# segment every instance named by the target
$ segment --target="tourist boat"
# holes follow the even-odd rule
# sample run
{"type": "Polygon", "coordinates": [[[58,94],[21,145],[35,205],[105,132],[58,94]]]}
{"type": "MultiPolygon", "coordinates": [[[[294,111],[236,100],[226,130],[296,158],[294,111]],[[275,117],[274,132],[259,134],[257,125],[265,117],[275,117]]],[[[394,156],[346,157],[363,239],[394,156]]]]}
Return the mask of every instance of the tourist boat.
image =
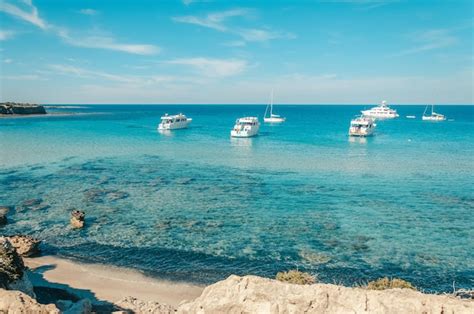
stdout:
{"type": "Polygon", "coordinates": [[[237,119],[233,129],[231,131],[231,136],[234,137],[239,137],[243,138],[252,137],[258,135],[260,124],[257,117],[244,117],[237,119]]]}
{"type": "Polygon", "coordinates": [[[374,123],[374,119],[369,117],[363,116],[359,116],[352,120],[351,121],[349,131],[349,135],[352,136],[358,136],[362,137],[371,136],[375,130],[376,124],[374,123]]]}
{"type": "Polygon", "coordinates": [[[386,101],[382,101],[382,103],[378,106],[372,108],[368,110],[361,111],[364,116],[369,117],[380,119],[388,119],[395,118],[399,117],[398,112],[397,114],[396,110],[392,109],[387,105],[386,101]]]}
{"type": "Polygon", "coordinates": [[[270,103],[271,104],[267,105],[264,116],[264,122],[269,123],[281,123],[285,121],[286,120],[285,118],[280,116],[273,113],[273,89],[271,93],[271,98],[270,103]],[[270,109],[270,116],[268,117],[267,118],[268,109],[270,109]]]}
{"type": "Polygon", "coordinates": [[[422,117],[422,120],[433,121],[442,121],[446,120],[446,117],[444,115],[434,112],[434,105],[431,105],[431,114],[429,115],[426,114],[428,107],[427,105],[425,108],[425,110],[422,117]]]}
{"type": "Polygon", "coordinates": [[[170,130],[187,128],[189,124],[192,120],[191,118],[187,118],[184,114],[181,113],[176,115],[171,115],[165,114],[165,115],[161,117],[161,122],[158,126],[158,130],[170,130]]]}

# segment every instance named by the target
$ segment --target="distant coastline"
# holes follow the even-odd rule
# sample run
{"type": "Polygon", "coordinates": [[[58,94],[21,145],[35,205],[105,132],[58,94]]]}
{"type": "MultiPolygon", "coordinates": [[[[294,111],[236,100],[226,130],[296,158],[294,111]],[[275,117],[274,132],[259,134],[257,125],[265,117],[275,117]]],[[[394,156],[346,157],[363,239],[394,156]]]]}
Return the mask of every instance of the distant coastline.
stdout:
{"type": "Polygon", "coordinates": [[[22,103],[9,102],[0,103],[0,115],[41,115],[48,114],[44,106],[36,104],[22,103]]]}

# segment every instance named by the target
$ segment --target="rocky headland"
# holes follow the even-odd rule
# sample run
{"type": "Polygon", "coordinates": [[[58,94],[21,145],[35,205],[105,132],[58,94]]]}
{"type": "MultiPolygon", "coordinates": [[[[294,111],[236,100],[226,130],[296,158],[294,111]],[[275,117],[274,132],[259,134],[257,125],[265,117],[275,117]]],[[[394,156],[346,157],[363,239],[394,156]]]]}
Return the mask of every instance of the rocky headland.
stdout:
{"type": "MultiPolygon", "coordinates": [[[[28,269],[25,265],[23,259],[7,237],[0,237],[0,313],[168,313],[474,313],[474,302],[473,298],[461,299],[453,295],[438,295],[421,293],[409,285],[405,289],[389,287],[385,290],[373,290],[368,287],[352,288],[329,284],[315,283],[295,273],[286,273],[286,280],[305,279],[303,285],[254,276],[233,276],[202,289],[195,289],[190,286],[148,281],[143,277],[131,277],[122,269],[115,270],[116,274],[111,276],[110,270],[102,270],[68,262],[69,267],[56,281],[67,281],[67,284],[54,282],[44,274],[50,267],[61,267],[61,260],[34,258],[27,258],[28,265],[34,265],[33,269],[28,269]],[[121,283],[116,285],[121,294],[112,294],[100,300],[104,289],[115,289],[111,280],[115,277],[121,283]],[[86,277],[90,277],[88,282],[91,286],[87,289],[74,288],[78,283],[85,284],[86,277]],[[169,299],[170,292],[174,293],[175,299],[169,299]],[[186,293],[186,289],[194,289],[194,293],[186,293]],[[147,289],[153,292],[149,294],[142,293],[147,289]],[[130,296],[123,295],[128,292],[130,296]],[[114,297],[113,302],[108,301],[114,297]]],[[[30,243],[30,238],[24,237],[22,242],[30,243]]]]}
{"type": "Polygon", "coordinates": [[[47,114],[45,107],[41,105],[35,104],[23,103],[7,102],[3,102],[5,103],[0,103],[0,115],[36,115],[47,114]]]}

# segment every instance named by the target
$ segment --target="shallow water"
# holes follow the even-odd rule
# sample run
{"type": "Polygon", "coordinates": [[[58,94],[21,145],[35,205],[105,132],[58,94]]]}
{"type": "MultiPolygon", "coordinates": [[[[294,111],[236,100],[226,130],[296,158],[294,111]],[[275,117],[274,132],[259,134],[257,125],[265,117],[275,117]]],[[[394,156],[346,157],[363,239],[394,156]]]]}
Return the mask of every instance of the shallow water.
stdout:
{"type": "Polygon", "coordinates": [[[474,194],[473,190],[474,106],[440,106],[436,109],[451,120],[437,123],[403,118],[411,113],[421,117],[424,108],[420,106],[399,106],[400,119],[379,122],[375,137],[367,139],[349,139],[347,133],[349,120],[365,106],[279,106],[275,108],[289,119],[282,125],[263,125],[259,137],[251,139],[229,139],[229,133],[235,119],[243,115],[263,115],[263,106],[92,106],[85,109],[69,109],[85,115],[0,119],[0,189],[0,205],[18,206],[9,214],[10,224],[0,229],[3,234],[26,233],[44,239],[44,249],[48,252],[87,261],[107,263],[135,268],[164,278],[209,283],[223,278],[229,274],[255,274],[273,277],[277,271],[298,268],[317,274],[321,281],[354,284],[382,276],[402,277],[427,290],[450,291],[455,280],[456,287],[474,287],[474,194]],[[192,128],[163,134],[155,131],[160,114],[183,111],[193,119],[192,128]],[[83,209],[87,215],[87,228],[79,231],[68,228],[69,213],[72,208],[83,209]],[[23,201],[34,198],[42,198],[39,208],[20,208],[23,201]]]}

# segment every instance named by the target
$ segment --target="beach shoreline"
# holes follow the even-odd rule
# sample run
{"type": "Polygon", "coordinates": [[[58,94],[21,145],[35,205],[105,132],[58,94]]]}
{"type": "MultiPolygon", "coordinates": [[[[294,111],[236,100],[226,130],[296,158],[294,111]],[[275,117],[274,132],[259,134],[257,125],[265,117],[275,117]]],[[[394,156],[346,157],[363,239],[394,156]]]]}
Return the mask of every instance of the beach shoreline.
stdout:
{"type": "Polygon", "coordinates": [[[136,270],[100,264],[86,264],[50,255],[37,257],[24,258],[25,265],[30,268],[29,277],[35,288],[48,288],[64,290],[81,298],[89,298],[93,303],[100,304],[106,302],[114,304],[127,297],[131,296],[144,301],[155,301],[176,307],[185,300],[193,300],[202,293],[205,286],[157,279],[149,277],[136,270]]]}

